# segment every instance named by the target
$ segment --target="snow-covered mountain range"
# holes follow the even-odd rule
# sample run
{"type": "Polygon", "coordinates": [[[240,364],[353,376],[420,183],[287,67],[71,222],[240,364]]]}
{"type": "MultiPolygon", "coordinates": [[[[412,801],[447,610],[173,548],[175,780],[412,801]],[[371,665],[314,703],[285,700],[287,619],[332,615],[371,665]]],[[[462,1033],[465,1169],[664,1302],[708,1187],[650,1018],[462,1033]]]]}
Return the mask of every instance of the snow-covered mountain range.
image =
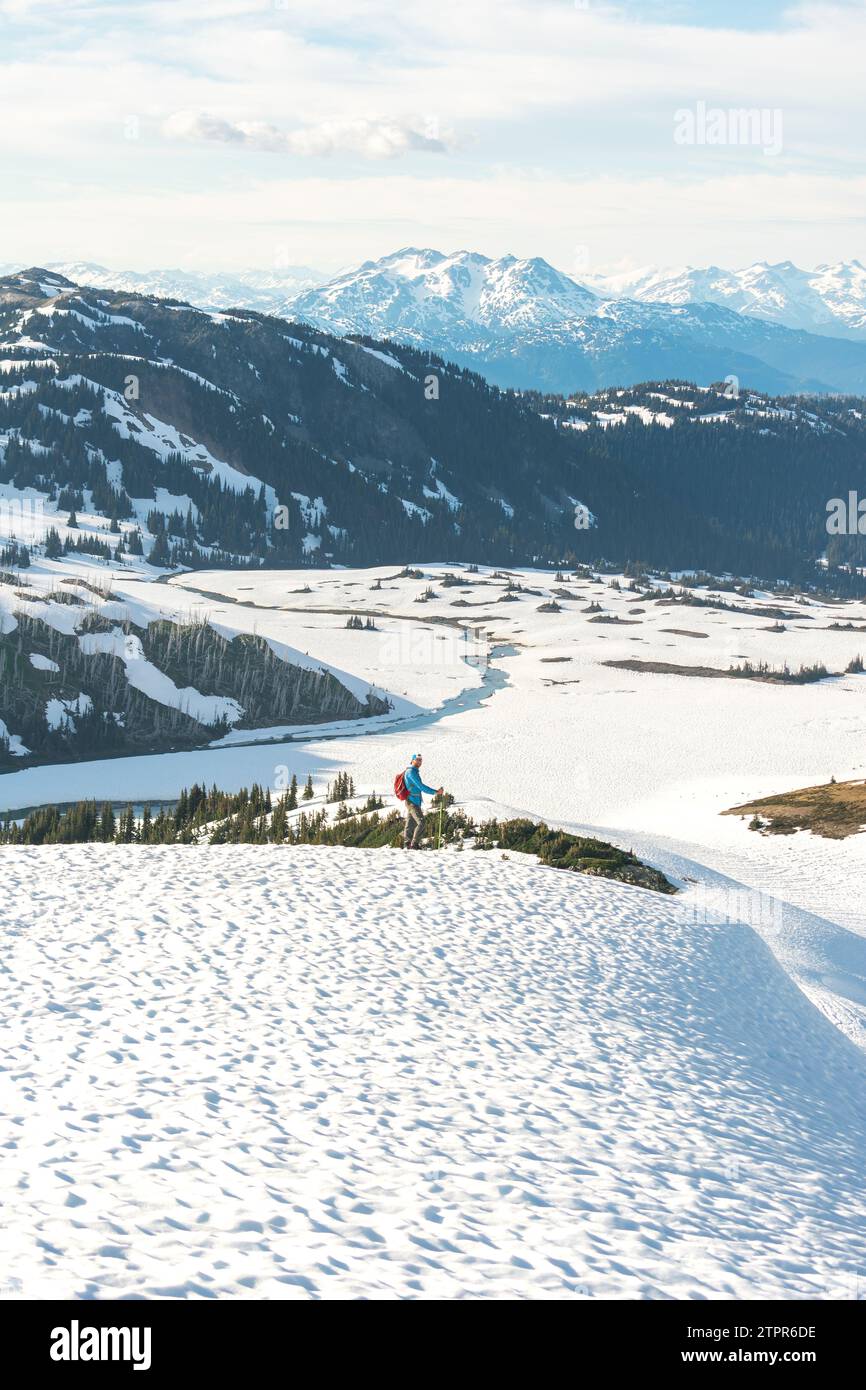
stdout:
{"type": "MultiPolygon", "coordinates": [[[[588,286],[557,270],[543,259],[491,258],[467,250],[447,255],[428,249],[405,248],[301,294],[294,302],[294,314],[333,334],[361,333],[403,341],[446,355],[503,386],[564,391],[633,384],[650,376],[709,381],[733,376],[753,387],[770,391],[859,390],[866,381],[866,333],[856,342],[803,330],[815,324],[788,326],[781,311],[774,317],[746,311],[747,299],[729,307],[719,293],[714,301],[701,296],[698,276],[688,289],[638,284],[632,296],[625,284],[588,286]]],[[[858,321],[852,299],[845,302],[852,322],[858,321]]]]}
{"type": "MultiPolygon", "coordinates": [[[[419,346],[332,336],[312,326],[246,310],[207,311],[137,293],[81,287],[41,267],[0,281],[0,505],[10,506],[10,564],[19,564],[22,546],[110,558],[117,547],[158,567],[262,564],[282,568],[313,563],[403,563],[410,554],[498,564],[633,559],[667,568],[824,580],[814,567],[828,550],[826,502],[862,485],[866,410],[863,397],[763,395],[662,379],[569,396],[502,392],[419,346]],[[578,503],[594,521],[590,528],[576,527],[578,503]]],[[[531,278],[532,266],[501,265],[500,284],[482,265],[475,279],[475,310],[521,324],[514,285],[531,278]]],[[[552,302],[575,304],[582,291],[551,269],[550,324],[518,328],[517,366],[548,357],[558,332],[552,302]]],[[[698,306],[701,314],[777,338],[866,355],[866,345],[793,333],[713,306],[698,306]]],[[[623,303],[621,317],[587,316],[587,324],[620,326],[632,311],[694,320],[699,310],[623,303]]],[[[452,267],[446,279],[467,329],[462,361],[474,361],[468,323],[474,300],[452,267]]],[[[859,560],[860,536],[833,537],[832,566],[859,560]]],[[[580,346],[564,340],[558,360],[562,375],[579,365],[580,346]]],[[[646,334],[646,359],[664,358],[664,346],[646,334]]],[[[687,334],[677,350],[697,351],[687,334]]],[[[854,583],[834,569],[834,585],[854,583]]]]}
{"type": "Polygon", "coordinates": [[[397,327],[408,339],[427,341],[431,334],[449,333],[454,347],[470,347],[481,338],[508,332],[518,334],[556,330],[596,312],[599,296],[540,259],[518,259],[510,255],[493,260],[475,252],[463,251],[448,255],[429,249],[407,248],[375,261],[369,261],[300,296],[295,306],[301,315],[341,333],[358,331],[363,320],[366,331],[386,336],[397,327]]]}
{"type": "Polygon", "coordinates": [[[758,262],[739,270],[727,270],[717,266],[664,269],[649,267],[623,274],[585,277],[586,283],[603,296],[633,299],[645,303],[670,304],[715,303],[739,312],[812,333],[866,339],[866,268],[857,260],[820,266],[809,272],[788,261],[778,263],[758,262]]]}
{"type": "MultiPolygon", "coordinates": [[[[51,262],[46,268],[57,276],[96,288],[180,300],[197,306],[216,310],[235,307],[243,307],[281,316],[290,315],[295,297],[326,279],[323,273],[306,266],[282,265],[267,269],[248,269],[235,272],[197,272],[174,268],[143,271],[110,269],[102,265],[84,261],[51,262]]],[[[7,275],[22,268],[16,264],[0,265],[0,275],[7,275]]]]}
{"type": "Polygon", "coordinates": [[[175,270],[117,271],[82,262],[54,263],[46,268],[72,281],[102,289],[181,300],[208,309],[244,308],[309,323],[332,334],[361,334],[408,343],[470,367],[500,386],[570,392],[669,377],[707,382],[734,376],[751,388],[776,393],[837,391],[860,392],[866,389],[866,269],[856,260],[805,271],[789,263],[758,263],[737,271],[717,267],[643,270],[615,275],[584,276],[581,282],[539,258],[487,257],[477,252],[406,248],[328,279],[305,265],[221,274],[175,270]]]}

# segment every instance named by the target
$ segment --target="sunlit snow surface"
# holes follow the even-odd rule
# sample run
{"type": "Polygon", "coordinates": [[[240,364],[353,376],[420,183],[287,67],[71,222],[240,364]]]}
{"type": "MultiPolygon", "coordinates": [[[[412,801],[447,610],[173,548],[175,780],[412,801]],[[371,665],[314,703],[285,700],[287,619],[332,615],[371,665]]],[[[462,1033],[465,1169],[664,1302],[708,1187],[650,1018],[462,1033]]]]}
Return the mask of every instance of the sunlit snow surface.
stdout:
{"type": "MultiPolygon", "coordinates": [[[[601,663],[626,657],[725,668],[743,659],[844,669],[866,637],[830,623],[866,625],[866,604],[806,604],[777,633],[758,606],[785,602],[760,594],[743,613],[664,607],[608,585],[522,572],[514,579],[538,592],[501,604],[502,584],[487,570],[443,589],[444,566],[423,564],[424,580],[397,579],[393,570],[190,574],[165,586],[113,570],[111,617],[205,616],[223,632],[255,631],[292,659],[331,668],[360,695],[372,685],[394,701],[389,716],[317,729],[238,729],[206,751],[20,770],[0,777],[1,804],[17,808],[60,797],[170,798],[196,778],[229,788],[310,771],[318,788],[344,768],[362,789],[384,791],[417,747],[431,783],[444,784],[475,819],[524,813],[612,838],[668,872],[684,889],[676,899],[473,851],[436,855],[256,846],[4,848],[4,1022],[10,1042],[0,1077],[4,1161],[0,1278],[13,1296],[458,1297],[722,1297],[851,1298],[866,1294],[863,1196],[866,1014],[866,838],[761,837],[720,810],[775,790],[865,775],[866,676],[792,687],[623,671],[601,663]],[[490,637],[480,651],[437,616],[479,625],[490,637]],[[348,612],[375,613],[377,632],[346,630],[348,612]],[[537,612],[555,587],[570,590],[559,613],[537,612]],[[591,601],[622,623],[592,623],[591,601]]],[[[31,607],[60,627],[75,610],[37,597],[31,607]]],[[[37,591],[58,582],[59,567],[29,572],[37,591]]]]}
{"type": "Polygon", "coordinates": [[[14,1025],[2,1078],[4,1125],[2,1268],[27,1296],[346,1297],[853,1297],[866,1254],[862,1161],[866,1146],[863,1057],[803,997],[748,926],[694,924],[680,904],[647,892],[477,853],[433,855],[309,848],[84,848],[23,850],[5,858],[5,1023],[14,1025]]]}

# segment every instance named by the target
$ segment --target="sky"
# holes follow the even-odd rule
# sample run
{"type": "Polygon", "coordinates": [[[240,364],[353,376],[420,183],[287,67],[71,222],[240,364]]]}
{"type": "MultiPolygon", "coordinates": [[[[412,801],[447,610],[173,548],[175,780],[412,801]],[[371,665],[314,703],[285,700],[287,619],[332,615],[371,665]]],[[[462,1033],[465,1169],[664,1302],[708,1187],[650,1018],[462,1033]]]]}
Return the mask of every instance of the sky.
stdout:
{"type": "Polygon", "coordinates": [[[782,5],[775,0],[522,0],[79,0],[0,0],[0,263],[96,262],[118,269],[238,270],[306,265],[329,274],[407,246],[544,257],[568,273],[602,273],[648,265],[738,265],[789,259],[805,267],[866,255],[866,0],[782,5]],[[758,112],[754,125],[730,113],[758,112]]]}

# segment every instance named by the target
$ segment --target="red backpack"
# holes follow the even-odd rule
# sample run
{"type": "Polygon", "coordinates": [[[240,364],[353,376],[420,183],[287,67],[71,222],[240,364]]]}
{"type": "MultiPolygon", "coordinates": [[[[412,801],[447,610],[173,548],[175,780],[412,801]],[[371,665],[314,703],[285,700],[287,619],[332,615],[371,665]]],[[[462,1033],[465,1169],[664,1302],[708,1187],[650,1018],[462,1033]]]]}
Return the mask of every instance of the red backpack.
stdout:
{"type": "Polygon", "coordinates": [[[404,772],[402,771],[395,776],[394,785],[394,791],[396,798],[400,801],[404,801],[408,800],[409,794],[409,790],[406,785],[404,772]]]}

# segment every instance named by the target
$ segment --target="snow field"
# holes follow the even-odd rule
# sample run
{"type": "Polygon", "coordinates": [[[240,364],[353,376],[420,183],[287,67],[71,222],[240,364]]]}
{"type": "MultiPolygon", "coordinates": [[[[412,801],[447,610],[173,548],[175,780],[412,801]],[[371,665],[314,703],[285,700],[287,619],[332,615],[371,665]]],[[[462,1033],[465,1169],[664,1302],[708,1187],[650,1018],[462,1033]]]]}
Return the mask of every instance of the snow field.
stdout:
{"type": "Polygon", "coordinates": [[[865,1261],[863,1056],[807,1001],[748,926],[693,922],[679,901],[490,854],[414,855],[312,847],[160,848],[81,846],[5,852],[3,1023],[15,1024],[0,1081],[5,1140],[0,1264],[27,1297],[163,1297],[848,1298],[865,1261]]]}

